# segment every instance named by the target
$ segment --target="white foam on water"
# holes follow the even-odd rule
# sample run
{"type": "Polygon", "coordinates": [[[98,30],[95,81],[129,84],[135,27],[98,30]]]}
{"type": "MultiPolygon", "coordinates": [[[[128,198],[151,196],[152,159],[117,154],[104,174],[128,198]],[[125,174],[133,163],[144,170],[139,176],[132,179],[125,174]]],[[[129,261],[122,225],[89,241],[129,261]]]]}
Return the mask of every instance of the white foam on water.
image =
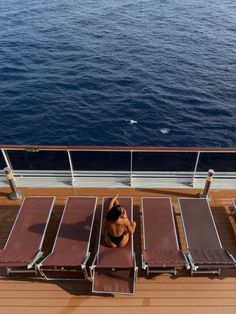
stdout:
{"type": "Polygon", "coordinates": [[[160,128],[160,132],[163,134],[168,134],[170,130],[171,129],[166,128],[162,128],[161,130],[160,128]]]}
{"type": "Polygon", "coordinates": [[[135,120],[131,120],[130,118],[129,123],[129,124],[133,125],[131,124],[135,124],[139,123],[135,120]]]}

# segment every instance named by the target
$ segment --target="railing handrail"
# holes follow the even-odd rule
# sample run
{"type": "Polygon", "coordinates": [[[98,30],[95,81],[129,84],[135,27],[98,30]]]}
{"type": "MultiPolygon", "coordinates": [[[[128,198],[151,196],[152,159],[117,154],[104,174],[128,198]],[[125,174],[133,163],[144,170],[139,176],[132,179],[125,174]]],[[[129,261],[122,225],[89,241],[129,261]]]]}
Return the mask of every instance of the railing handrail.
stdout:
{"type": "Polygon", "coordinates": [[[33,145],[0,145],[0,149],[10,150],[17,149],[22,149],[26,150],[27,149],[50,150],[66,150],[64,151],[71,150],[69,151],[77,150],[100,151],[154,151],[183,152],[185,151],[188,152],[236,152],[236,147],[220,147],[222,148],[216,147],[166,147],[144,146],[53,146],[33,145]]]}

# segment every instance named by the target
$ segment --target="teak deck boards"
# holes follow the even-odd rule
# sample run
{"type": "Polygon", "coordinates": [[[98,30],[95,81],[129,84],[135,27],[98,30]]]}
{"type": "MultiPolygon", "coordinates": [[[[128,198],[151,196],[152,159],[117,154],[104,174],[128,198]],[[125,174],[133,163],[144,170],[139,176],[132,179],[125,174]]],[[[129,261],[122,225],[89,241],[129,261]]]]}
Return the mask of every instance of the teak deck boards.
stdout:
{"type": "MultiPolygon", "coordinates": [[[[0,314],[17,313],[39,313],[62,314],[79,313],[92,314],[95,310],[99,313],[119,314],[129,312],[129,314],[153,313],[164,314],[188,313],[219,314],[236,314],[236,270],[225,270],[220,277],[203,275],[196,275],[191,277],[187,271],[182,271],[175,277],[168,274],[154,275],[147,277],[141,268],[140,209],[140,200],[142,196],[171,197],[178,226],[180,242],[183,249],[186,247],[181,223],[179,215],[178,197],[194,197],[200,191],[191,189],[109,189],[76,189],[70,188],[41,189],[25,188],[21,190],[25,196],[44,195],[56,196],[56,202],[54,208],[54,214],[50,222],[44,245],[47,254],[51,250],[60,218],[67,195],[79,195],[84,196],[89,195],[98,196],[97,212],[94,225],[97,226],[103,196],[110,196],[118,193],[122,196],[134,196],[134,218],[137,223],[137,229],[134,236],[134,242],[139,270],[135,294],[131,296],[115,295],[95,295],[91,293],[91,283],[86,281],[70,282],[47,282],[40,277],[36,278],[24,276],[15,276],[0,279],[0,314]]],[[[236,197],[236,190],[212,190],[210,204],[217,227],[223,246],[236,256],[236,220],[231,214],[233,210],[231,199],[236,197]]],[[[8,194],[9,190],[1,188],[0,193],[0,249],[3,249],[21,202],[8,200],[8,194]]],[[[96,247],[96,241],[99,228],[95,228],[92,237],[92,256],[87,265],[91,263],[96,247]]]]}

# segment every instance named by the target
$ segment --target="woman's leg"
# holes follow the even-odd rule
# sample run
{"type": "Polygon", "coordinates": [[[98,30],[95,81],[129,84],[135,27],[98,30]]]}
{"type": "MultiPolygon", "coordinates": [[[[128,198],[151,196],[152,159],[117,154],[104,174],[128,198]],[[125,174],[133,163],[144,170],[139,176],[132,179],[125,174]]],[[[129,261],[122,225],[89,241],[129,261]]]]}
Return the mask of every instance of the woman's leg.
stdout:
{"type": "Polygon", "coordinates": [[[105,243],[108,247],[115,248],[118,246],[112,242],[108,234],[106,234],[104,238],[105,243]]]}
{"type": "Polygon", "coordinates": [[[123,238],[122,240],[118,245],[118,247],[123,247],[128,243],[129,239],[129,233],[126,233],[123,238]]]}

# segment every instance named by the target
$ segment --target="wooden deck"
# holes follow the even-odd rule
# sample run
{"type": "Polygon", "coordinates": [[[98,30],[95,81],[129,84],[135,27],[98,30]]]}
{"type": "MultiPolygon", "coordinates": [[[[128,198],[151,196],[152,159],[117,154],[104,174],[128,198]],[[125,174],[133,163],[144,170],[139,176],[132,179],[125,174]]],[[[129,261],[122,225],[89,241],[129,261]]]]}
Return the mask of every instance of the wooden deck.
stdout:
{"type": "MultiPolygon", "coordinates": [[[[182,226],[180,221],[178,203],[178,197],[194,197],[200,191],[189,189],[183,190],[169,189],[115,189],[59,189],[38,189],[27,188],[21,189],[25,196],[42,195],[56,195],[55,213],[51,219],[45,241],[45,252],[50,253],[66,197],[70,195],[93,195],[99,197],[95,225],[98,220],[98,216],[103,196],[110,196],[116,193],[125,196],[129,195],[134,197],[134,211],[137,224],[137,230],[134,237],[135,247],[139,269],[139,274],[136,286],[136,293],[132,296],[103,296],[91,294],[91,283],[83,281],[79,282],[47,282],[40,277],[34,278],[19,276],[4,278],[0,279],[0,314],[17,313],[41,313],[60,314],[81,313],[90,314],[95,312],[107,314],[133,313],[137,314],[146,313],[170,314],[175,313],[232,314],[236,314],[236,270],[223,271],[221,277],[202,275],[191,277],[187,271],[183,271],[175,277],[165,274],[147,277],[141,269],[140,255],[141,251],[140,228],[140,197],[145,196],[160,196],[171,197],[177,219],[180,239],[183,250],[185,246],[182,226]]],[[[211,194],[211,199],[210,203],[223,246],[227,249],[236,257],[236,243],[235,239],[236,229],[236,221],[231,214],[233,210],[231,199],[236,197],[236,190],[213,190],[211,194]]],[[[3,249],[18,210],[20,202],[8,200],[8,189],[0,189],[0,249],[3,249]]],[[[94,228],[92,239],[92,256],[96,250],[96,240],[98,233],[98,228],[94,228]]]]}

